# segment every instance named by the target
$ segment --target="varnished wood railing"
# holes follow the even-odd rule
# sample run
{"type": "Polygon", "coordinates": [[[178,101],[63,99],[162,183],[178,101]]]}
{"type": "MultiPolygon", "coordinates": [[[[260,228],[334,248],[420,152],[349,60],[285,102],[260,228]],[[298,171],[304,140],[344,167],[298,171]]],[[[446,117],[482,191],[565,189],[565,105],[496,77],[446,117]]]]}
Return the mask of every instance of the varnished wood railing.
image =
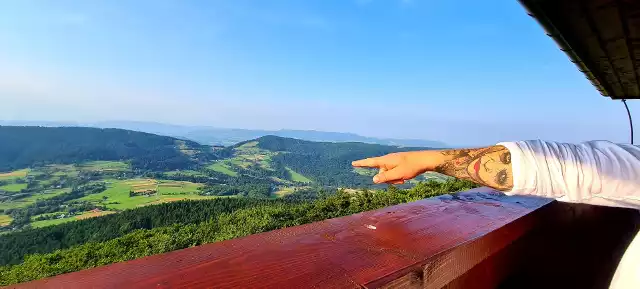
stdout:
{"type": "Polygon", "coordinates": [[[508,197],[488,189],[480,189],[451,196],[447,195],[358,214],[196,247],[53,277],[13,286],[19,288],[251,288],[261,287],[284,288],[491,288],[499,286],[521,288],[548,288],[552,287],[587,288],[573,285],[598,285],[606,283],[633,230],[638,228],[638,215],[636,211],[593,207],[568,206],[548,199],[529,197],[508,197]],[[592,252],[580,254],[580,250],[591,250],[600,248],[602,254],[592,252]],[[579,277],[586,271],[575,266],[584,266],[593,275],[579,277]],[[587,241],[577,244],[575,239],[587,237],[587,241]]]}

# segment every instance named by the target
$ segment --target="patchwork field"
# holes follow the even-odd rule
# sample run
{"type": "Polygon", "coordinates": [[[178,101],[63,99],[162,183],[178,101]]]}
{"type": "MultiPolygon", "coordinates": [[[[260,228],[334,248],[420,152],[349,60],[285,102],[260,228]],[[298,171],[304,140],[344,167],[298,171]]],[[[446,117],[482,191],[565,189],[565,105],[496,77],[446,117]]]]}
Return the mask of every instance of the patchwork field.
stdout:
{"type": "Polygon", "coordinates": [[[269,151],[261,149],[257,146],[258,142],[249,142],[240,146],[235,149],[235,154],[231,162],[236,165],[245,168],[252,164],[256,164],[260,165],[263,169],[272,169],[270,165],[271,159],[276,153],[269,151]]]}
{"type": "MultiPolygon", "coordinates": [[[[203,185],[189,182],[159,180],[145,178],[121,180],[112,178],[120,175],[113,173],[130,171],[130,165],[124,162],[108,161],[95,161],[80,164],[62,165],[48,165],[40,168],[19,170],[0,174],[0,180],[4,183],[0,187],[0,192],[5,191],[4,195],[0,195],[0,210],[24,208],[35,203],[39,200],[48,199],[62,194],[71,192],[72,183],[83,177],[82,172],[95,172],[104,173],[105,179],[92,182],[104,182],[108,188],[101,193],[88,195],[72,201],[88,201],[96,205],[103,206],[109,210],[94,210],[79,214],[72,214],[59,219],[58,216],[65,215],[63,208],[58,212],[31,216],[31,226],[36,227],[41,227],[63,223],[75,220],[110,214],[122,210],[164,202],[170,202],[187,199],[198,199],[215,198],[211,196],[198,196],[198,189],[203,185]],[[29,190],[25,191],[26,197],[18,198],[16,194],[29,186],[29,190]],[[45,220],[36,220],[37,216],[53,215],[53,219],[45,220]],[[130,192],[139,193],[135,196],[130,196],[130,192]]],[[[5,226],[10,224],[12,220],[10,216],[0,213],[0,226],[5,226]]],[[[196,171],[181,171],[176,173],[207,176],[196,171]]]]}
{"type": "MultiPolygon", "coordinates": [[[[251,166],[259,166],[260,168],[273,171],[272,158],[278,154],[278,153],[262,149],[257,146],[258,142],[253,141],[234,148],[234,154],[232,158],[213,162],[207,167],[208,169],[234,177],[238,177],[239,176],[238,172],[233,169],[235,168],[250,169],[251,166]]],[[[307,183],[314,182],[305,176],[287,167],[285,169],[289,172],[291,176],[289,180],[285,180],[277,177],[272,177],[271,179],[283,185],[291,185],[292,182],[307,183]]]]}
{"type": "Polygon", "coordinates": [[[107,188],[104,192],[83,197],[80,200],[92,201],[109,209],[114,210],[123,210],[156,203],[160,201],[173,201],[185,199],[193,199],[212,198],[197,195],[197,189],[203,185],[189,182],[156,180],[152,179],[140,179],[120,180],[110,179],[105,181],[107,188]],[[156,194],[148,195],[130,196],[130,192],[141,191],[146,190],[155,190],[156,194]]]}
{"type": "MultiPolygon", "coordinates": [[[[68,215],[64,218],[56,218],[48,220],[39,220],[41,221],[34,220],[35,216],[32,219],[31,225],[36,228],[65,223],[68,222],[95,217],[116,213],[115,211],[103,211],[96,209],[97,210],[86,211],[81,214],[77,215],[68,215]]],[[[45,216],[47,215],[58,216],[65,213],[61,212],[57,212],[55,213],[51,213],[39,215],[40,216],[45,216]]]]}
{"type": "Polygon", "coordinates": [[[48,190],[38,194],[34,194],[28,197],[16,200],[5,202],[0,202],[0,209],[4,210],[14,208],[20,208],[25,207],[36,202],[37,200],[42,199],[47,199],[61,194],[70,191],[70,189],[59,189],[55,190],[48,190]]]}

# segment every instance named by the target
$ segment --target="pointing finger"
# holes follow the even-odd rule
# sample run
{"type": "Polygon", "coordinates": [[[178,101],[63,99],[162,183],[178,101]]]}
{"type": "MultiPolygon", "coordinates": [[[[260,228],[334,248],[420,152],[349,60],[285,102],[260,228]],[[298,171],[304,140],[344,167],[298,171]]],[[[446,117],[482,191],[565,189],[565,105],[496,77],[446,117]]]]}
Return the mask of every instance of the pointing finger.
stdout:
{"type": "Polygon", "coordinates": [[[355,167],[379,167],[381,163],[380,162],[380,158],[378,157],[373,157],[375,158],[370,158],[359,160],[352,162],[352,165],[355,167]]]}
{"type": "Polygon", "coordinates": [[[386,183],[400,181],[404,181],[404,173],[397,169],[393,169],[385,172],[381,172],[375,176],[374,175],[373,181],[378,184],[382,183],[386,183]]]}

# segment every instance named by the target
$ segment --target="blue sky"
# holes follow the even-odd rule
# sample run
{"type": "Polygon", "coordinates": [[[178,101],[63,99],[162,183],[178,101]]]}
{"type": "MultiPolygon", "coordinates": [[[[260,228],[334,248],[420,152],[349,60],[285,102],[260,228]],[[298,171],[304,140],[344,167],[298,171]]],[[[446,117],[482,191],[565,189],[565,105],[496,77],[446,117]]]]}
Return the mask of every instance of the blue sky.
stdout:
{"type": "MultiPolygon", "coordinates": [[[[370,136],[432,139],[460,145],[490,144],[498,141],[539,138],[573,142],[599,138],[626,143],[628,136],[627,120],[622,103],[600,96],[515,0],[464,1],[456,0],[421,0],[197,1],[160,0],[148,1],[22,1],[0,1],[0,119],[66,121],[130,120],[163,122],[177,124],[263,129],[308,129],[357,133],[370,136]]],[[[640,105],[631,101],[631,107],[637,116],[640,105]]]]}

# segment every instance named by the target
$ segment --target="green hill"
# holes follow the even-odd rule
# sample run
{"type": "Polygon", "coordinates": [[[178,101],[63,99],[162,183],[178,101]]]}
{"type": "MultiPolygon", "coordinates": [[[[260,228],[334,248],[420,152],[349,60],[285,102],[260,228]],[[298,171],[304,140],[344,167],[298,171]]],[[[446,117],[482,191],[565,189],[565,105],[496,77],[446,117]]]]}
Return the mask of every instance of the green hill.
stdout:
{"type": "MultiPolygon", "coordinates": [[[[315,199],[319,190],[371,188],[384,188],[371,182],[373,171],[364,169],[353,169],[350,164],[352,160],[411,149],[376,144],[316,142],[273,136],[267,136],[214,151],[211,147],[169,137],[118,129],[17,127],[0,127],[0,157],[0,198],[0,233],[48,226],[150,205],[187,199],[206,199],[222,197],[281,198],[285,197],[309,200],[315,199]]],[[[421,176],[418,180],[429,179],[421,176]]]]}
{"type": "Polygon", "coordinates": [[[375,171],[351,168],[351,161],[362,158],[415,149],[373,144],[352,143],[315,142],[275,136],[266,136],[225,148],[213,148],[189,141],[127,130],[71,127],[59,128],[25,127],[0,127],[0,286],[193,246],[349,214],[468,188],[470,183],[450,180],[446,182],[426,182],[415,186],[409,185],[383,190],[386,186],[372,185],[371,179],[375,171]]]}
{"type": "Polygon", "coordinates": [[[117,129],[104,129],[77,127],[36,127],[0,126],[0,172],[50,164],[69,164],[90,161],[129,161],[134,169],[160,171],[195,168],[199,163],[214,159],[210,148],[191,141],[180,140],[175,138],[139,132],[117,129]]]}
{"type": "Polygon", "coordinates": [[[293,181],[310,182],[316,185],[350,187],[367,186],[371,185],[371,176],[365,171],[352,169],[351,162],[358,159],[402,151],[421,149],[426,148],[405,148],[384,145],[360,143],[351,143],[317,142],[274,136],[265,136],[257,139],[240,143],[232,147],[228,147],[221,154],[229,160],[229,168],[241,171],[246,168],[272,170],[274,177],[293,181]]]}

